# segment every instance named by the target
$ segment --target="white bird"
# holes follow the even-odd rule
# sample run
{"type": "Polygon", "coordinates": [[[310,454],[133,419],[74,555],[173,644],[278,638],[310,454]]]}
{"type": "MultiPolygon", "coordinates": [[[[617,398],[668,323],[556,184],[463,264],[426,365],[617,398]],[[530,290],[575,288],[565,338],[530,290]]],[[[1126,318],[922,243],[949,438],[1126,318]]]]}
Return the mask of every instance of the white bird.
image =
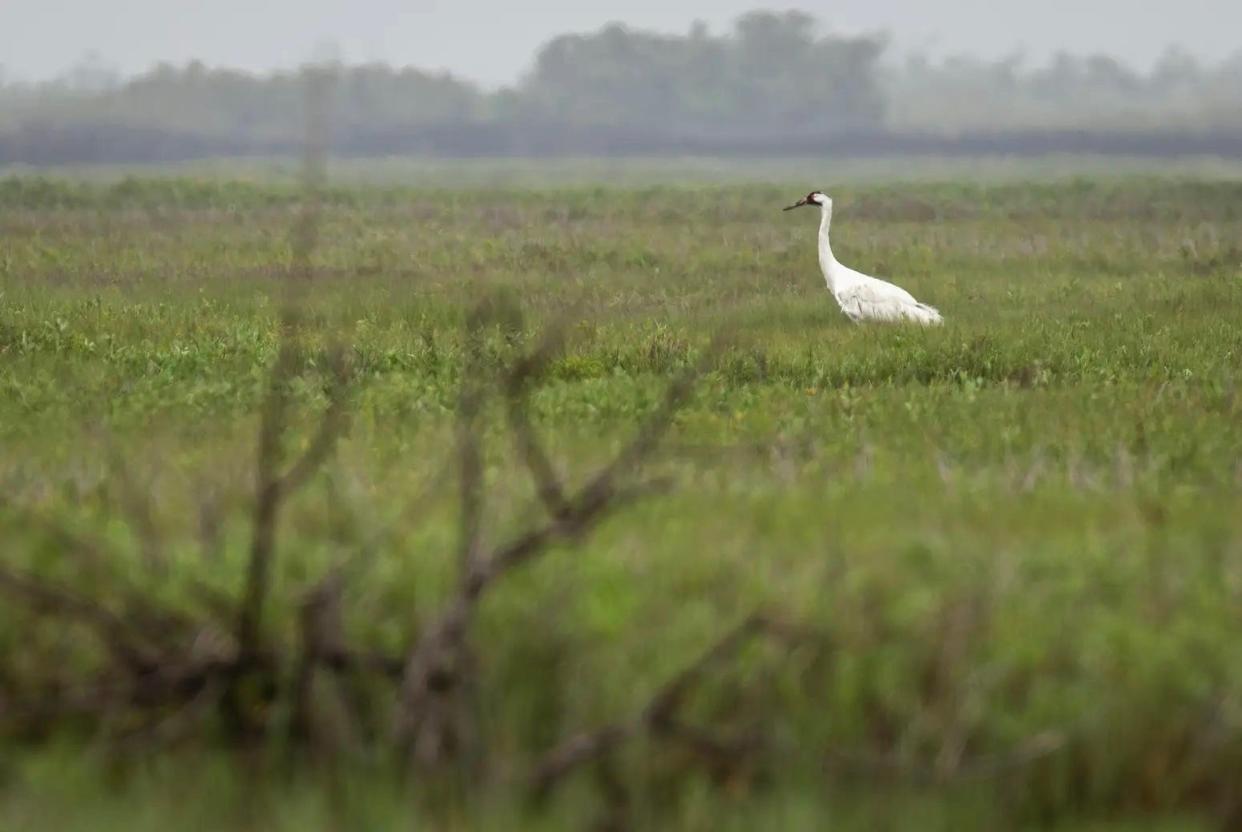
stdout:
{"type": "Polygon", "coordinates": [[[896,322],[908,321],[926,325],[939,325],[944,321],[936,308],[918,301],[905,290],[889,282],[863,274],[840,263],[833,254],[830,243],[829,232],[832,216],[833,201],[821,192],[815,191],[782,210],[788,211],[806,205],[818,205],[822,211],[818,240],[819,262],[829,290],[846,316],[855,322],[870,321],[896,322]]]}

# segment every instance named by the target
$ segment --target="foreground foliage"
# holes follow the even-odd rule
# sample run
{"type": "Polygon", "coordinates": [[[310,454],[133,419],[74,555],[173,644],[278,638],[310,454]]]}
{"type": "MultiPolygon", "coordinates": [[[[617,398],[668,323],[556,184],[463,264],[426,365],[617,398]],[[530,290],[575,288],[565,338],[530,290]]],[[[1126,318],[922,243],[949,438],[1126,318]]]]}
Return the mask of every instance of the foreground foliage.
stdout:
{"type": "Polygon", "coordinates": [[[109,188],[12,179],[0,185],[0,419],[4,571],[90,600],[150,638],[180,638],[168,615],[186,620],[185,657],[232,657],[243,629],[279,651],[255,689],[235,689],[230,711],[180,701],[160,712],[92,695],[117,658],[97,622],[72,622],[10,580],[0,619],[0,726],[22,754],[5,776],[3,808],[17,822],[52,810],[56,789],[92,794],[86,772],[58,784],[65,749],[89,748],[139,794],[170,774],[273,771],[287,746],[331,749],[339,798],[285,784],[262,792],[292,816],[421,811],[461,825],[499,824],[561,743],[616,725],[624,741],[576,769],[529,815],[531,823],[576,825],[601,811],[636,824],[708,825],[727,804],[739,824],[808,824],[830,810],[866,829],[882,817],[943,811],[946,827],[1174,810],[1220,821],[1239,811],[1231,774],[1242,767],[1242,651],[1235,636],[1242,583],[1241,440],[1237,386],[1242,218],[1238,185],[1151,181],[839,190],[835,248],[843,261],[896,280],[946,313],[944,329],[855,328],[838,315],[817,276],[812,227],[777,211],[790,189],[579,189],[549,192],[328,191],[289,371],[276,376],[284,406],[281,453],[288,463],[321,454],[315,438],[335,402],[349,417],[272,528],[271,586],[262,615],[238,630],[238,608],[255,547],[255,437],[271,396],[283,283],[295,261],[296,193],[273,187],[131,180],[109,188]],[[401,735],[388,681],[460,589],[463,539],[496,545],[557,516],[557,502],[522,436],[535,435],[561,496],[582,493],[660,412],[667,421],[640,480],[661,490],[620,506],[588,535],[572,533],[488,591],[470,622],[468,730],[451,775],[392,776],[390,737],[401,735]],[[299,732],[297,645],[307,645],[305,612],[326,597],[339,612],[335,632],[372,670],[320,680],[312,742],[299,732]],[[675,725],[659,698],[758,609],[781,636],[738,643],[680,693],[675,725]],[[541,355],[515,423],[506,380],[541,355]],[[462,408],[472,378],[486,380],[477,400],[464,446],[462,408]],[[472,514],[458,473],[466,469],[485,503],[472,514]],[[235,761],[239,725],[263,743],[235,761]],[[564,342],[545,354],[543,337],[563,325],[564,342]],[[670,411],[667,392],[698,367],[670,411]]]}

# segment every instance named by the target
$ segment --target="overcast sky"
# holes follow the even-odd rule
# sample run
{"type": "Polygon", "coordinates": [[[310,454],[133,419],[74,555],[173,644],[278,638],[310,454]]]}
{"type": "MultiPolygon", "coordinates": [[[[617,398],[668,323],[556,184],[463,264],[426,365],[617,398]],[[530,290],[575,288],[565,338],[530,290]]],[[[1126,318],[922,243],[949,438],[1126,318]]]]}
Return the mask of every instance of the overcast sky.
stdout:
{"type": "MultiPolygon", "coordinates": [[[[536,48],[553,34],[594,29],[614,19],[643,28],[682,32],[697,18],[721,32],[739,13],[759,7],[789,8],[753,0],[201,0],[0,0],[0,64],[8,78],[35,80],[56,76],[92,50],[127,75],[140,72],[163,60],[181,64],[196,57],[210,64],[257,70],[296,66],[330,43],[346,62],[376,60],[448,70],[489,85],[513,82],[528,65],[536,48]]],[[[1168,45],[1179,45],[1209,61],[1224,58],[1242,46],[1242,0],[828,0],[791,0],[793,6],[818,16],[828,28],[849,32],[882,30],[891,34],[896,51],[922,50],[936,55],[965,52],[995,58],[1021,50],[1036,62],[1057,50],[1110,53],[1142,68],[1150,65],[1168,45]]]]}

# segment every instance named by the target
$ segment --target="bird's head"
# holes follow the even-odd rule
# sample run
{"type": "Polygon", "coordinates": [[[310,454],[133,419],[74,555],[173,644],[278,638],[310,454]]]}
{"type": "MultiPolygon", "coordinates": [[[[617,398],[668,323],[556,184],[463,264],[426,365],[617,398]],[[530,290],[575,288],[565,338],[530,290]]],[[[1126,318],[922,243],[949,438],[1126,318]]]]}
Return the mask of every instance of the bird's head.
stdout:
{"type": "Polygon", "coordinates": [[[822,208],[831,210],[832,202],[830,197],[819,191],[813,191],[795,203],[784,208],[785,211],[808,205],[816,205],[822,208]]]}

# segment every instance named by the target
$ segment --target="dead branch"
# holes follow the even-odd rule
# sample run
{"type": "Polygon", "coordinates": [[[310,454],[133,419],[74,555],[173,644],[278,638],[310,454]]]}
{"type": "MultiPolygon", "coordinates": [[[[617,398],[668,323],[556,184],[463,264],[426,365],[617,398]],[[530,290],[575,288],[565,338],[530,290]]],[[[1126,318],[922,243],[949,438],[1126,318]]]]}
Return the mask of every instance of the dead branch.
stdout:
{"type": "Polygon", "coordinates": [[[483,507],[483,488],[482,435],[479,422],[484,396],[482,358],[482,327],[484,322],[481,310],[476,310],[468,319],[465,335],[465,358],[457,408],[456,439],[458,462],[459,527],[458,546],[458,561],[461,574],[468,574],[474,567],[479,556],[483,507]]]}
{"type": "Polygon", "coordinates": [[[313,474],[331,452],[343,428],[347,371],[341,350],[333,351],[334,384],[330,385],[328,406],[322,415],[318,429],[308,448],[286,473],[281,474],[283,439],[288,429],[289,385],[298,375],[302,352],[299,338],[304,290],[314,275],[312,256],[318,240],[321,208],[321,191],[326,175],[326,154],[328,135],[327,108],[332,72],[313,68],[305,74],[307,117],[305,150],[303,156],[303,200],[292,235],[291,279],[285,282],[286,296],[282,306],[277,357],[271,371],[260,423],[250,552],[237,623],[238,654],[246,656],[257,650],[265,601],[268,595],[279,512],[284,500],[313,474]]]}
{"type": "Polygon", "coordinates": [[[297,659],[291,693],[290,737],[296,740],[306,740],[311,734],[311,701],[315,673],[324,656],[329,653],[342,650],[343,637],[341,615],[342,580],[339,572],[331,572],[308,593],[301,606],[300,623],[301,652],[297,659]]]}
{"type": "Polygon", "coordinates": [[[154,661],[151,649],[125,620],[104,606],[64,588],[38,578],[0,567],[0,590],[38,612],[57,615],[80,622],[96,633],[104,647],[127,666],[133,668],[150,668],[154,661]]]}
{"type": "Polygon", "coordinates": [[[300,653],[296,660],[292,681],[289,729],[292,750],[303,743],[332,754],[343,749],[357,750],[367,710],[364,702],[352,701],[342,688],[350,674],[374,673],[395,682],[400,678],[401,662],[391,658],[353,651],[346,644],[343,621],[344,570],[338,567],[324,577],[307,595],[302,604],[300,619],[300,653]],[[320,670],[331,671],[331,676],[324,676],[320,670]]]}
{"type": "Polygon", "coordinates": [[[669,680],[652,698],[644,712],[644,721],[654,725],[671,716],[681,705],[690,689],[699,682],[708,671],[718,666],[735,654],[753,637],[770,629],[769,618],[757,612],[743,620],[694,661],[669,680]]]}
{"type": "Polygon", "coordinates": [[[641,483],[619,487],[610,482],[604,488],[596,487],[572,500],[565,515],[521,535],[498,548],[467,577],[462,589],[471,605],[497,580],[506,572],[545,552],[550,546],[579,539],[594,528],[606,516],[645,497],[667,490],[668,481],[659,480],[649,483],[641,483]]]}
{"type": "Polygon", "coordinates": [[[560,327],[552,328],[535,350],[515,364],[507,375],[504,388],[508,421],[516,448],[535,482],[538,495],[552,518],[564,519],[569,515],[571,508],[562,484],[548,455],[537,437],[530,416],[529,392],[531,385],[541,378],[553,356],[562,348],[564,338],[560,327]]]}
{"type": "Polygon", "coordinates": [[[325,461],[344,432],[347,410],[348,365],[339,351],[334,352],[331,362],[333,371],[328,393],[329,401],[320,419],[318,427],[306,449],[284,474],[280,473],[281,443],[286,430],[288,402],[286,386],[294,373],[294,350],[285,345],[271,375],[268,399],[261,424],[250,554],[237,627],[237,639],[240,652],[246,654],[257,646],[264,603],[269,591],[271,565],[274,557],[277,520],[283,503],[309,480],[325,461]]]}
{"type": "Polygon", "coordinates": [[[634,470],[658,445],[709,361],[719,352],[719,342],[714,342],[698,365],[685,371],[668,386],[660,405],[646,420],[628,444],[607,464],[600,469],[572,497],[566,498],[567,507],[547,524],[530,531],[495,549],[476,574],[466,582],[467,591],[476,597],[505,572],[521,564],[542,551],[550,544],[581,536],[606,514],[637,498],[661,489],[663,485],[622,486],[619,481],[634,470]]]}
{"type": "Polygon", "coordinates": [[[839,774],[904,781],[917,784],[932,785],[990,780],[1025,767],[1063,750],[1069,744],[1070,736],[1068,731],[1048,730],[1033,735],[1020,742],[1011,750],[982,755],[964,760],[950,773],[935,765],[923,765],[894,755],[838,750],[829,751],[825,758],[825,767],[828,771],[839,774]]]}
{"type": "Polygon", "coordinates": [[[351,375],[350,367],[343,351],[339,347],[330,351],[328,359],[331,373],[328,391],[328,402],[315,433],[307,447],[280,480],[278,490],[282,498],[299,490],[323,464],[345,432],[348,421],[348,386],[351,375]]]}
{"type": "Polygon", "coordinates": [[[249,686],[274,696],[276,684],[260,657],[263,612],[270,590],[280,510],[288,497],[310,479],[334,448],[344,428],[347,369],[342,350],[332,350],[333,381],[329,386],[329,401],[310,444],[299,458],[282,473],[284,440],[289,427],[290,383],[299,376],[303,354],[301,331],[303,295],[314,274],[312,255],[318,239],[322,189],[326,168],[328,86],[332,79],[331,73],[313,69],[307,73],[307,123],[302,204],[292,235],[292,263],[281,311],[277,357],[271,370],[260,423],[250,551],[236,622],[237,659],[222,699],[225,719],[235,732],[245,735],[260,734],[264,726],[248,715],[243,689],[249,686]]]}
{"type": "Polygon", "coordinates": [[[152,574],[161,575],[166,573],[167,565],[163,556],[164,546],[159,529],[155,521],[149,489],[139,488],[127,459],[109,438],[108,447],[111,470],[119,487],[119,495],[122,509],[128,517],[130,526],[137,536],[144,565],[152,574]]]}
{"type": "MultiPolygon", "coordinates": [[[[554,514],[548,522],[495,547],[487,555],[474,557],[463,573],[458,592],[418,640],[406,659],[395,730],[399,747],[410,750],[409,759],[428,767],[444,761],[462,746],[461,735],[469,730],[461,694],[470,681],[466,675],[473,662],[466,638],[478,603],[483,594],[510,570],[549,550],[556,543],[580,538],[607,515],[653,489],[621,483],[655,449],[704,368],[719,350],[719,341],[708,350],[702,363],[689,369],[668,386],[660,405],[619,453],[574,493],[566,497],[524,414],[517,417],[519,447],[524,449],[534,476],[554,514]]],[[[555,337],[544,340],[545,345],[514,365],[509,384],[510,412],[525,410],[523,392],[526,380],[536,375],[555,345],[555,337]]]]}
{"type": "Polygon", "coordinates": [[[599,729],[575,735],[541,757],[529,779],[536,797],[544,797],[569,773],[585,763],[599,759],[609,752],[639,734],[645,726],[642,718],[620,723],[614,723],[599,729]]]}
{"type": "Polygon", "coordinates": [[[756,737],[739,742],[722,739],[702,729],[692,727],[677,719],[677,712],[691,691],[713,671],[728,661],[753,639],[761,635],[787,638],[789,631],[764,614],[755,613],[740,622],[694,660],[657,689],[635,716],[594,730],[575,735],[547,753],[537,762],[529,779],[536,797],[544,797],[566,776],[578,767],[597,760],[622,744],[644,732],[686,745],[698,754],[715,762],[726,761],[761,745],[756,737]]]}
{"type": "MultiPolygon", "coordinates": [[[[80,533],[61,520],[40,511],[21,506],[10,506],[18,518],[57,542],[64,553],[75,556],[95,573],[95,580],[107,579],[119,593],[126,612],[138,619],[131,628],[137,631],[160,632],[184,632],[193,625],[189,617],[168,608],[159,606],[145,593],[119,572],[117,565],[125,562],[125,557],[102,539],[80,533]]],[[[26,575],[25,580],[38,583],[41,579],[26,575]]],[[[47,589],[53,592],[60,591],[49,585],[47,589]]]]}
{"type": "Polygon", "coordinates": [[[264,604],[268,591],[269,577],[275,544],[276,523],[281,500],[280,445],[285,428],[288,403],[287,384],[294,372],[295,350],[291,344],[283,343],[269,378],[269,388],[261,419],[256,469],[256,484],[252,520],[252,534],[248,562],[237,627],[237,641],[241,652],[245,653],[255,649],[264,604]]]}
{"type": "Polygon", "coordinates": [[[355,649],[342,648],[327,652],[321,657],[324,665],[338,674],[351,673],[364,673],[386,678],[392,681],[400,681],[404,668],[404,662],[401,657],[388,655],[375,651],[362,651],[355,649]]]}

